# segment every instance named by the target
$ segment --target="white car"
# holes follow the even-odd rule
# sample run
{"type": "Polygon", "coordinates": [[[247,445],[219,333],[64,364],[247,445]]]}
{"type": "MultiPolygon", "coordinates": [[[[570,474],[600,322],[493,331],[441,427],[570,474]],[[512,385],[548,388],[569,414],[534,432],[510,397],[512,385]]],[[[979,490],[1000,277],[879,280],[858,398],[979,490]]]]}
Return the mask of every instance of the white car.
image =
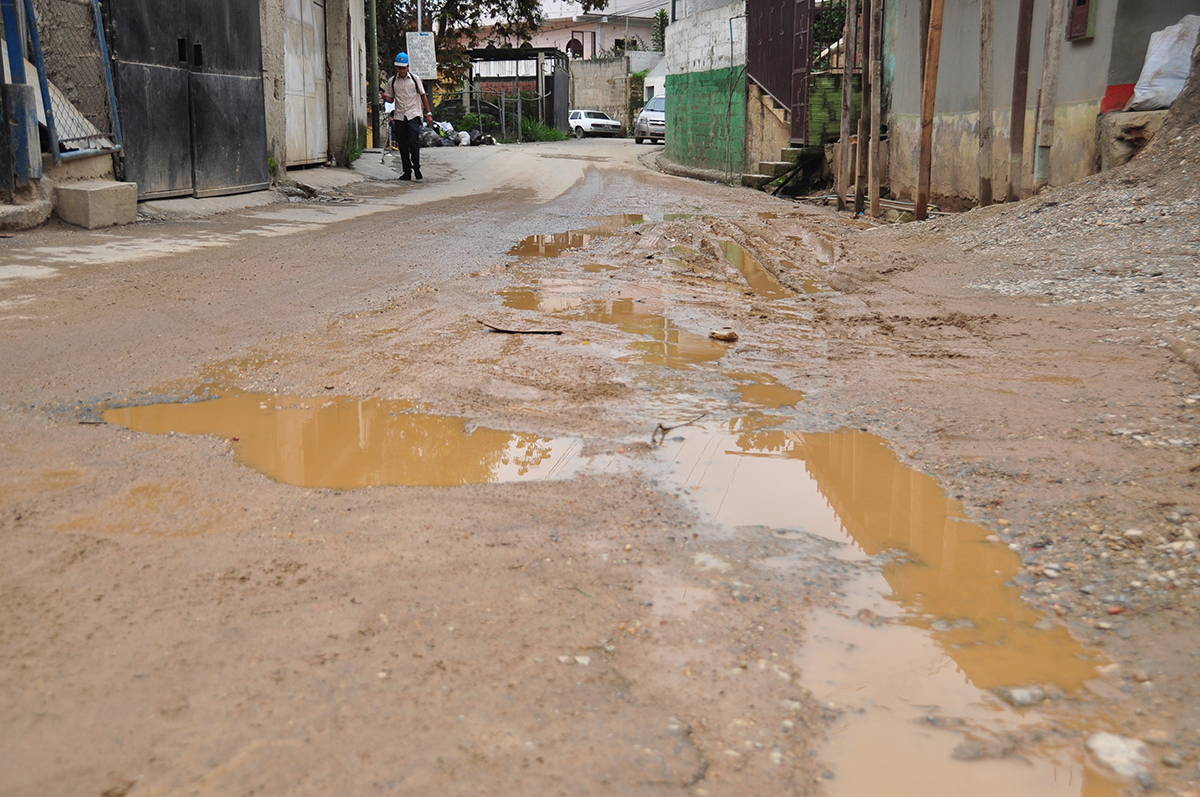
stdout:
{"type": "Polygon", "coordinates": [[[603,112],[592,110],[569,110],[569,122],[571,129],[577,138],[582,138],[586,136],[622,136],[622,126],[620,122],[612,119],[603,112]]]}
{"type": "Polygon", "coordinates": [[[657,140],[661,142],[665,140],[665,95],[659,95],[650,99],[643,108],[636,121],[633,134],[635,143],[641,144],[643,140],[657,140]]]}

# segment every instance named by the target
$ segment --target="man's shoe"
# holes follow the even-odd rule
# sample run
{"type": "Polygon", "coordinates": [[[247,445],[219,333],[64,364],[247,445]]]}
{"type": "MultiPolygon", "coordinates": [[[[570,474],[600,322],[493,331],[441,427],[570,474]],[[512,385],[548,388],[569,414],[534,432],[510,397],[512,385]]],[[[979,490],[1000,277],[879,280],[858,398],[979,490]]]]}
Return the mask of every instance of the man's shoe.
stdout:
{"type": "Polygon", "coordinates": [[[422,171],[418,168],[414,168],[415,179],[419,181],[423,179],[422,171]]]}
{"type": "Polygon", "coordinates": [[[399,179],[405,181],[409,181],[412,179],[411,174],[406,172],[401,175],[399,179]]]}

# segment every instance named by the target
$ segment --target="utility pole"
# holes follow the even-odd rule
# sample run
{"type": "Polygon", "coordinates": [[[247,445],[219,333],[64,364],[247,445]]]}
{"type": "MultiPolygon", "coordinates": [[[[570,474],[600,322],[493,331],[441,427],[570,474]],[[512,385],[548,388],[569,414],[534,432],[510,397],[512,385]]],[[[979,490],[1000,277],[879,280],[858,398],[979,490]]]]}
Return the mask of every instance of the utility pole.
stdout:
{"type": "Polygon", "coordinates": [[[883,0],[873,0],[871,10],[871,51],[870,78],[872,89],[870,106],[872,123],[869,136],[870,158],[868,180],[871,216],[878,219],[881,215],[880,192],[881,177],[880,170],[880,129],[882,110],[881,100],[882,90],[881,84],[883,37],[883,0]]]}
{"type": "Polygon", "coordinates": [[[846,5],[844,31],[842,45],[843,68],[842,105],[840,124],[840,141],[841,149],[837,172],[837,210],[846,210],[846,196],[850,174],[853,168],[850,145],[853,89],[853,71],[856,58],[857,20],[858,0],[847,0],[846,5]]]}
{"type": "Polygon", "coordinates": [[[1007,201],[1019,201],[1023,174],[1023,159],[1026,107],[1028,85],[1033,9],[1034,0],[1020,0],[1018,11],[1017,37],[1014,64],[1014,72],[1010,119],[1010,147],[1008,185],[1006,197],[1007,201]]]}
{"type": "Polygon", "coordinates": [[[994,14],[993,0],[980,0],[980,42],[979,147],[979,176],[978,203],[980,207],[992,204],[993,140],[993,31],[994,14]]]}
{"type": "Polygon", "coordinates": [[[925,74],[921,97],[921,130],[918,160],[918,184],[914,215],[915,219],[922,220],[927,219],[931,179],[933,126],[945,0],[932,0],[931,6],[925,74]]]}
{"type": "Polygon", "coordinates": [[[873,4],[878,4],[881,0],[862,0],[862,103],[858,128],[854,209],[855,216],[864,212],[869,162],[869,143],[872,126],[876,123],[872,115],[872,100],[875,89],[871,79],[871,60],[874,56],[872,49],[872,14],[873,4]]]}
{"type": "Polygon", "coordinates": [[[368,82],[370,87],[368,96],[371,103],[373,124],[372,136],[374,144],[382,149],[382,126],[380,117],[382,109],[379,99],[379,61],[376,0],[367,0],[367,29],[369,56],[368,73],[368,82]]]}
{"type": "Polygon", "coordinates": [[[1033,187],[1034,192],[1040,191],[1049,182],[1051,154],[1054,135],[1055,113],[1061,52],[1064,35],[1064,18],[1065,5],[1064,0],[1050,0],[1047,12],[1045,46],[1043,64],[1042,84],[1039,100],[1033,187]]]}

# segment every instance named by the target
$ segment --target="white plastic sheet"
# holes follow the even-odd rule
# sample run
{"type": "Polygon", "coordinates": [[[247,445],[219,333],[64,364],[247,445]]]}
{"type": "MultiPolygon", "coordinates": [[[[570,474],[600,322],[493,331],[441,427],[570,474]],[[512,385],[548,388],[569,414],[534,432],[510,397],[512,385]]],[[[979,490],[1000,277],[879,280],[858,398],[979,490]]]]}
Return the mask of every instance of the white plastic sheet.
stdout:
{"type": "Polygon", "coordinates": [[[1145,62],[1129,105],[1130,110],[1155,110],[1169,108],[1184,87],[1189,73],[1192,52],[1200,35],[1200,15],[1187,15],[1177,24],[1151,35],[1145,62]]]}

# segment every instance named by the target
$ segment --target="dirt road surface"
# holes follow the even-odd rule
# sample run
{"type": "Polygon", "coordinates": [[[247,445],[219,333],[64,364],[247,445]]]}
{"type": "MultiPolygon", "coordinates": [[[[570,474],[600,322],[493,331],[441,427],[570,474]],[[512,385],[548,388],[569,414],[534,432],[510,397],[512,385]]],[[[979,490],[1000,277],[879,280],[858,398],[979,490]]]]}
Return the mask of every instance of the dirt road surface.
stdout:
{"type": "Polygon", "coordinates": [[[1037,795],[1195,794],[1200,780],[1198,416],[1200,404],[1200,217],[1192,162],[1150,176],[1134,168],[1009,205],[913,225],[883,225],[756,192],[665,176],[652,166],[657,149],[622,141],[430,150],[424,184],[358,183],[340,194],[190,222],[151,222],[91,233],[57,224],[0,241],[0,795],[620,794],[1037,795]]]}

